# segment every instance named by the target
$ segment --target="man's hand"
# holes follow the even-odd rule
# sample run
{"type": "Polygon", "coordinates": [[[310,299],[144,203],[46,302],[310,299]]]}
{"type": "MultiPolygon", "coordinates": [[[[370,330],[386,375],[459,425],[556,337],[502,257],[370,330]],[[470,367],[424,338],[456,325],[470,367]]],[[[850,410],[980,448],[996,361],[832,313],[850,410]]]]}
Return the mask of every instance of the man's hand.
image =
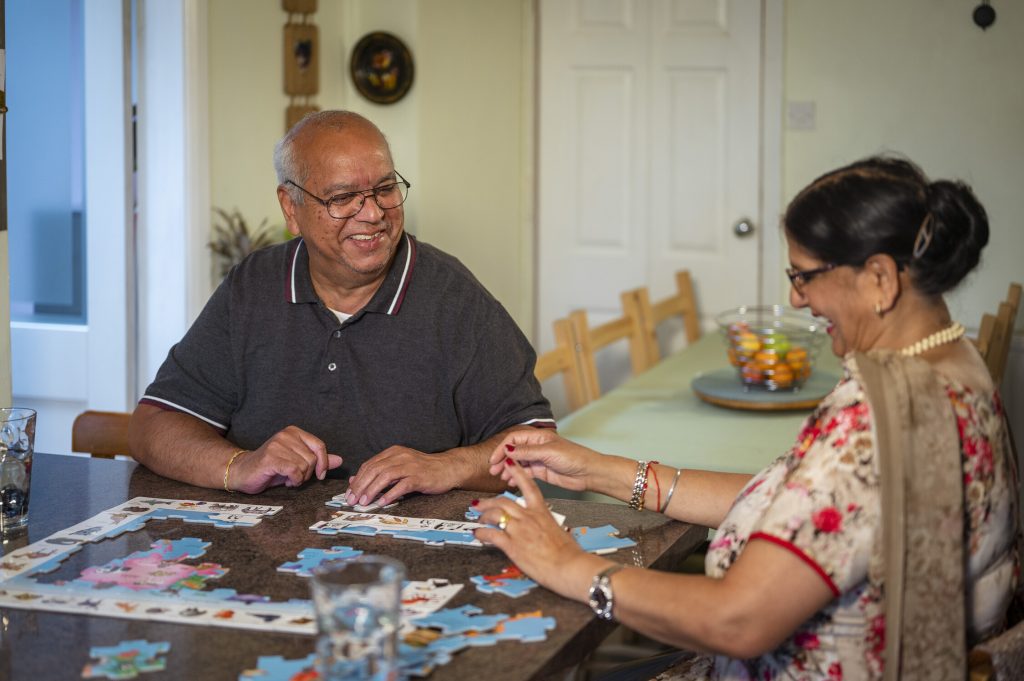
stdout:
{"type": "Polygon", "coordinates": [[[461,465],[454,451],[435,454],[427,454],[404,446],[392,446],[365,462],[350,479],[346,500],[351,504],[366,505],[380,496],[378,503],[383,506],[389,504],[407,493],[418,492],[429,494],[438,494],[446,492],[460,485],[465,476],[460,474],[461,465]]]}
{"type": "Polygon", "coordinates": [[[295,426],[290,426],[275,434],[258,449],[242,455],[232,464],[226,483],[230,489],[254,494],[275,486],[298,487],[315,475],[322,480],[328,471],[342,464],[341,456],[327,453],[325,444],[317,437],[295,426]]]}

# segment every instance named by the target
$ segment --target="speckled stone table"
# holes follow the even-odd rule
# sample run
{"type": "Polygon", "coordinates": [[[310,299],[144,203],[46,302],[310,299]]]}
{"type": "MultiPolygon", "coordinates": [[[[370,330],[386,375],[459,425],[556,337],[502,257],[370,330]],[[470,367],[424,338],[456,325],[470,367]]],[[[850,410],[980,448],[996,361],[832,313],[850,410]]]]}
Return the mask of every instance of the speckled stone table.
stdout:
{"type": "MultiPolygon", "coordinates": [[[[497,646],[465,649],[429,677],[433,681],[456,679],[516,680],[558,678],[592,651],[615,626],[598,620],[586,605],[566,600],[540,587],[517,599],[479,593],[468,580],[471,575],[496,573],[509,562],[497,548],[429,547],[413,541],[349,535],[322,536],[307,529],[313,522],[329,519],[332,509],[324,503],[345,488],[342,480],[314,481],[297,490],[277,488],[253,497],[193,487],[162,478],[133,462],[38,454],[34,461],[28,535],[6,542],[3,554],[41,539],[135,496],[282,505],[284,510],[253,528],[222,530],[174,521],[147,524],[145,528],[108,541],[121,543],[117,550],[142,550],[156,539],[195,536],[214,543],[202,560],[230,566],[231,570],[219,584],[246,593],[266,594],[274,600],[309,597],[306,580],[278,572],[275,567],[293,559],[304,547],[344,544],[369,553],[388,554],[405,563],[410,579],[441,577],[466,585],[447,607],[473,603],[487,613],[541,610],[558,624],[543,643],[501,642],[497,646]]],[[[243,670],[255,668],[258,656],[304,657],[314,649],[311,636],[11,609],[0,610],[0,679],[28,680],[80,679],[91,648],[136,639],[171,643],[165,672],[146,673],[139,679],[236,679],[243,670]]],[[[612,524],[639,545],[610,555],[611,560],[661,569],[675,569],[707,535],[707,529],[676,522],[651,512],[635,512],[622,505],[553,499],[552,508],[566,515],[571,526],[612,524]]],[[[434,497],[420,496],[405,500],[389,512],[399,515],[462,520],[469,501],[480,494],[460,491],[434,497]]]]}

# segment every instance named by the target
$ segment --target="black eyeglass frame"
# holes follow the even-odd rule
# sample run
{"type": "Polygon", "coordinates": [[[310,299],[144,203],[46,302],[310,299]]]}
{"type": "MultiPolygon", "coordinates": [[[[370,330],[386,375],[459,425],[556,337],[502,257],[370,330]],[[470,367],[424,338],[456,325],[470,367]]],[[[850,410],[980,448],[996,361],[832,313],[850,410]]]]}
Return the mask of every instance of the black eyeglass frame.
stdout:
{"type": "Polygon", "coordinates": [[[398,181],[369,189],[352,192],[346,192],[327,199],[323,199],[292,180],[286,180],[285,184],[291,184],[322,205],[331,217],[338,220],[350,218],[358,214],[362,209],[368,196],[373,196],[375,202],[382,211],[394,209],[404,204],[408,197],[408,191],[411,187],[411,183],[406,180],[396,169],[394,173],[398,177],[398,181]],[[343,215],[335,215],[332,211],[331,204],[339,198],[360,196],[359,204],[353,212],[343,215]],[[379,193],[399,186],[404,185],[406,190],[400,202],[393,206],[386,207],[381,204],[379,193]]]}
{"type": "Polygon", "coordinates": [[[792,286],[799,292],[816,276],[835,269],[838,266],[830,263],[820,267],[807,270],[800,270],[791,267],[786,268],[785,272],[790,281],[792,286]]]}

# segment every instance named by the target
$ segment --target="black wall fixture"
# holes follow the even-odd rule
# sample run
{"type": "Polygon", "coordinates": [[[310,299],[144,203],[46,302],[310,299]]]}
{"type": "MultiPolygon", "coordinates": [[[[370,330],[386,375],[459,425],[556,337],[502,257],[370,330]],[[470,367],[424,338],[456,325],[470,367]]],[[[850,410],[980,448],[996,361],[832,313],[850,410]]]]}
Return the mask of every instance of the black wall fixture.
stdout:
{"type": "Polygon", "coordinates": [[[983,0],[981,4],[976,7],[973,12],[973,20],[975,24],[983,30],[987,30],[996,20],[996,12],[990,5],[988,0],[983,0]]]}

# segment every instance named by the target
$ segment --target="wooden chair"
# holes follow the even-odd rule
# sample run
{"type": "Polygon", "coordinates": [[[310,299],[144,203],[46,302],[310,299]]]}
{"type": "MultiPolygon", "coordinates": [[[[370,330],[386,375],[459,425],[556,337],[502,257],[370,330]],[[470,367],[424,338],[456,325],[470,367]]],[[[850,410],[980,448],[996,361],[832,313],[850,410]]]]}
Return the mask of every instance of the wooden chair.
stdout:
{"type": "Polygon", "coordinates": [[[640,311],[645,359],[645,369],[657,363],[661,358],[656,328],[672,316],[680,316],[683,321],[687,342],[691,344],[701,337],[700,321],[690,273],[686,270],[676,271],[677,292],[661,301],[652,304],[647,287],[635,290],[636,304],[640,311]]]}
{"type": "Polygon", "coordinates": [[[597,398],[602,394],[596,363],[596,352],[620,340],[628,341],[632,373],[639,373],[648,368],[647,352],[643,339],[642,323],[638,303],[638,290],[634,289],[620,295],[625,315],[590,329],[586,311],[580,310],[573,311],[569,316],[576,354],[582,376],[585,397],[588,402],[597,398]]]}
{"type": "Polygon", "coordinates": [[[566,397],[570,410],[574,411],[588,402],[579,364],[575,350],[571,324],[566,317],[553,322],[556,342],[555,348],[537,357],[534,373],[540,383],[558,374],[562,374],[565,387],[566,397]]]}
{"type": "Polygon", "coordinates": [[[997,386],[1001,383],[1006,367],[1015,327],[1017,313],[1019,309],[1022,290],[1021,284],[1011,283],[1008,290],[1007,300],[1001,303],[995,315],[987,313],[983,315],[976,344],[989,369],[991,377],[997,386]]]}
{"type": "Polygon", "coordinates": [[[128,427],[131,413],[86,410],[75,418],[72,429],[72,451],[88,453],[94,457],[113,458],[117,455],[132,456],[128,440],[128,427]]]}

